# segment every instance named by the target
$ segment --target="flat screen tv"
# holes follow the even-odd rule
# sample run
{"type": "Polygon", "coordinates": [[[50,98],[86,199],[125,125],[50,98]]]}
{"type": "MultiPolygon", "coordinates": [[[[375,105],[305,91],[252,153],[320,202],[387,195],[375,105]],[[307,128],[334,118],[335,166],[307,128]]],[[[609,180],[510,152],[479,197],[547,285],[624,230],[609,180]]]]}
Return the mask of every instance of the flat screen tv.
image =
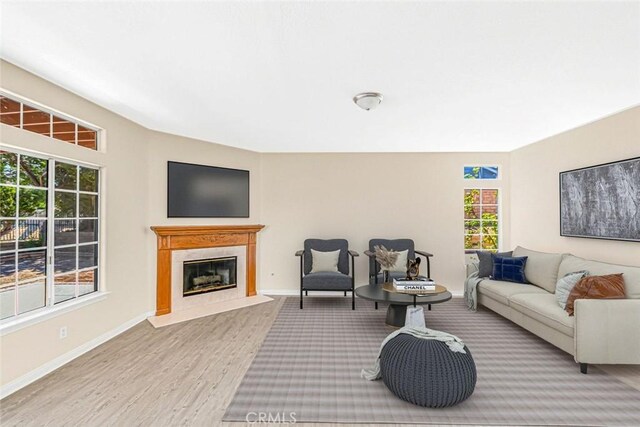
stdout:
{"type": "Polygon", "coordinates": [[[168,217],[249,217],[249,185],[250,181],[249,172],[250,171],[168,161],[168,217]]]}

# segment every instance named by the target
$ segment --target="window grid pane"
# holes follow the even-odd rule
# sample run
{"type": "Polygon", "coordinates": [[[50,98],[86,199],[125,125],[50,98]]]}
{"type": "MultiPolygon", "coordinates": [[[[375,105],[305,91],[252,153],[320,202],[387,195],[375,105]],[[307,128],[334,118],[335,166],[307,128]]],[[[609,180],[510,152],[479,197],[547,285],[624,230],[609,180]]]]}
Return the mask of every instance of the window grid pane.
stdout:
{"type": "Polygon", "coordinates": [[[98,291],[99,245],[98,221],[99,203],[98,185],[99,171],[91,168],[4,151],[0,151],[0,190],[2,198],[2,207],[0,214],[0,319],[6,319],[86,295],[98,291]],[[50,205],[48,196],[51,191],[54,203],[50,205]],[[47,266],[50,253],[51,267],[47,266]]]}
{"type": "Polygon", "coordinates": [[[0,151],[0,184],[7,184],[16,185],[18,173],[17,172],[18,165],[17,154],[5,151],[0,151]]]}
{"type": "MultiPolygon", "coordinates": [[[[45,307],[47,294],[47,263],[48,185],[49,161],[41,158],[14,153],[16,160],[16,174],[15,199],[16,206],[12,211],[14,218],[12,222],[11,236],[0,236],[4,240],[11,240],[15,243],[14,252],[15,268],[12,275],[14,282],[13,287],[3,289],[2,296],[2,317],[6,317],[9,311],[14,310],[9,317],[45,307]]],[[[3,205],[6,200],[7,192],[3,191],[3,205]]]]}
{"type": "Polygon", "coordinates": [[[90,127],[80,124],[71,119],[67,119],[49,111],[45,108],[39,108],[20,101],[2,93],[0,96],[0,122],[12,126],[16,127],[54,139],[94,150],[98,150],[98,137],[99,131],[90,127]]]}
{"type": "Polygon", "coordinates": [[[97,274],[90,271],[97,270],[98,264],[98,192],[98,170],[62,162],[55,162],[55,171],[54,184],[56,188],[55,195],[55,216],[56,220],[54,262],[54,273],[56,278],[54,282],[54,304],[70,300],[97,290],[97,274]],[[92,277],[95,283],[88,284],[92,277]]]}
{"type": "Polygon", "coordinates": [[[20,103],[16,101],[4,96],[0,96],[0,122],[8,125],[16,127],[20,127],[20,115],[21,107],[20,103]]]}
{"type": "Polygon", "coordinates": [[[499,173],[499,166],[465,166],[463,169],[463,175],[464,179],[498,179],[499,173]]]}
{"type": "Polygon", "coordinates": [[[471,253],[477,250],[485,250],[494,252],[499,250],[499,235],[500,231],[499,218],[499,189],[465,189],[464,192],[464,248],[467,253],[471,253]]]}

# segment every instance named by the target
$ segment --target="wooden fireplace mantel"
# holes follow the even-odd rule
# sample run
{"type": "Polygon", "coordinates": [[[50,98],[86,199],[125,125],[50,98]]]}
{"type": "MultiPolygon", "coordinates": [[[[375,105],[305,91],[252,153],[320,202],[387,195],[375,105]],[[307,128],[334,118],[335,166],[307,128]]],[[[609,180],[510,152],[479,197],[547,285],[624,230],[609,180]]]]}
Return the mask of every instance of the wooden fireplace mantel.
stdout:
{"type": "Polygon", "coordinates": [[[246,272],[246,296],[256,295],[256,248],[257,234],[265,225],[216,225],[214,226],[154,226],[150,227],[157,236],[157,283],[156,316],[167,314],[171,312],[171,284],[172,274],[171,267],[173,250],[197,249],[201,248],[235,246],[246,246],[247,267],[246,272]]]}

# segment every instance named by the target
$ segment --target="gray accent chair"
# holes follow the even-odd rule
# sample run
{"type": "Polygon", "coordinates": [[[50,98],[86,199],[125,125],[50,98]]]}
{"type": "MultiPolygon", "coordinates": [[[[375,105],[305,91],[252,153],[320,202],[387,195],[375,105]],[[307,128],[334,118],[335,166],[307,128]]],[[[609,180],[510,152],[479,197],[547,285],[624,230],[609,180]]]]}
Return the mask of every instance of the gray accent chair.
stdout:
{"type": "Polygon", "coordinates": [[[354,290],[355,286],[354,273],[354,258],[360,255],[356,251],[348,250],[348,241],[344,239],[331,239],[327,240],[319,239],[308,239],[304,241],[304,249],[297,251],[295,255],[300,258],[300,309],[303,309],[303,294],[308,296],[308,291],[343,291],[345,296],[350,292],[352,297],[352,310],[355,310],[355,297],[354,290]],[[312,258],[311,249],[324,252],[340,250],[337,272],[321,272],[311,273],[312,265],[312,258]]]}
{"type": "MultiPolygon", "coordinates": [[[[369,249],[364,252],[369,257],[369,284],[376,284],[385,282],[384,274],[380,271],[381,267],[376,260],[374,247],[381,245],[388,249],[399,251],[408,250],[407,260],[414,260],[417,254],[426,258],[426,277],[430,279],[430,258],[433,254],[423,251],[415,249],[414,240],[405,238],[401,239],[386,239],[374,238],[369,241],[369,249]]],[[[389,272],[388,280],[407,277],[405,272],[389,272]]],[[[378,309],[378,304],[376,301],[375,308],[378,309]]]]}

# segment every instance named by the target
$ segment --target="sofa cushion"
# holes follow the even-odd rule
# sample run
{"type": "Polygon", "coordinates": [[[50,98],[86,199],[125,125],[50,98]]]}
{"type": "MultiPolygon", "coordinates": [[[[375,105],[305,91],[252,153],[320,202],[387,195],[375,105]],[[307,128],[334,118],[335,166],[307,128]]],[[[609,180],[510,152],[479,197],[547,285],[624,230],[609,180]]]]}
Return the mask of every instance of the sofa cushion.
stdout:
{"type": "Polygon", "coordinates": [[[518,246],[513,252],[513,257],[521,257],[526,256],[528,257],[525,269],[525,274],[528,281],[529,282],[542,288],[554,294],[558,275],[558,268],[563,258],[563,254],[553,253],[546,253],[531,250],[518,246]]]}
{"type": "Polygon", "coordinates": [[[479,293],[483,294],[505,305],[509,305],[509,299],[512,295],[532,293],[535,294],[547,294],[548,292],[536,286],[511,282],[492,280],[482,280],[479,284],[477,289],[479,293]]]}
{"type": "Polygon", "coordinates": [[[565,309],[567,301],[572,290],[577,283],[584,277],[589,274],[587,271],[581,271],[569,273],[564,276],[557,281],[555,293],[556,299],[561,308],[565,309]]]}
{"type": "Polygon", "coordinates": [[[570,317],[567,312],[560,307],[555,299],[555,295],[546,292],[541,294],[518,294],[514,295],[509,298],[509,304],[511,308],[548,326],[571,337],[574,337],[574,317],[570,317]]]}
{"type": "Polygon", "coordinates": [[[589,276],[585,277],[578,282],[571,291],[567,300],[565,311],[572,317],[574,313],[574,306],[576,299],[625,299],[625,286],[622,272],[619,274],[615,274],[599,276],[589,276]]]}
{"type": "Polygon", "coordinates": [[[504,257],[512,257],[512,251],[507,252],[495,253],[490,252],[486,251],[477,251],[476,254],[479,260],[478,267],[478,277],[483,278],[487,278],[491,276],[493,272],[493,255],[504,257]]]}
{"type": "Polygon", "coordinates": [[[490,279],[501,281],[507,281],[525,284],[528,283],[526,279],[524,270],[527,261],[527,257],[505,257],[492,255],[493,265],[493,272],[490,279]]]}
{"type": "Polygon", "coordinates": [[[559,276],[561,277],[570,272],[584,270],[589,271],[590,275],[605,275],[623,273],[623,277],[625,285],[626,298],[631,298],[640,299],[640,267],[625,266],[589,260],[571,255],[566,255],[562,261],[559,268],[559,276]]]}
{"type": "Polygon", "coordinates": [[[304,276],[302,280],[303,289],[308,290],[351,290],[351,277],[339,272],[319,272],[317,273],[311,273],[304,276]]]}

